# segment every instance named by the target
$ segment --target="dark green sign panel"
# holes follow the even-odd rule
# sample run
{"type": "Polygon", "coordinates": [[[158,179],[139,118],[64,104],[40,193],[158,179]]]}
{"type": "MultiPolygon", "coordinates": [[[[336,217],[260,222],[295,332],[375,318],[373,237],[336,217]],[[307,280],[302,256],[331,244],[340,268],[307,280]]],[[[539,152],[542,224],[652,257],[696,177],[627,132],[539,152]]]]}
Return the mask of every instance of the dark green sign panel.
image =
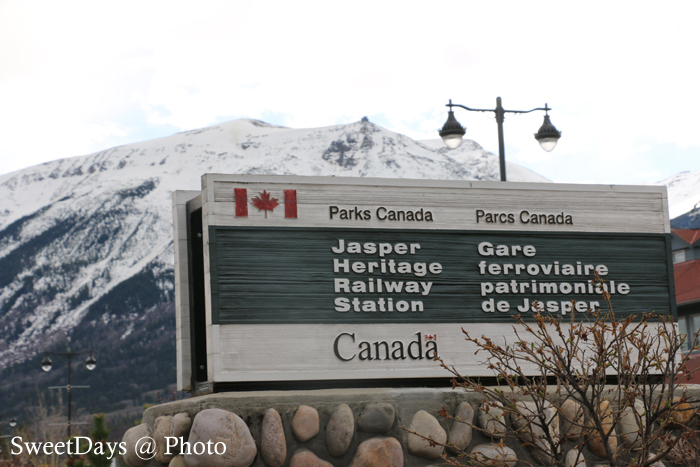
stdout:
{"type": "Polygon", "coordinates": [[[433,323],[510,322],[515,314],[529,315],[538,307],[545,312],[562,315],[585,312],[589,308],[606,308],[601,291],[589,283],[597,270],[604,280],[616,314],[625,315],[653,311],[664,314],[676,314],[668,235],[662,234],[556,233],[358,229],[287,229],[210,227],[213,323],[217,324],[346,323],[433,323]]]}

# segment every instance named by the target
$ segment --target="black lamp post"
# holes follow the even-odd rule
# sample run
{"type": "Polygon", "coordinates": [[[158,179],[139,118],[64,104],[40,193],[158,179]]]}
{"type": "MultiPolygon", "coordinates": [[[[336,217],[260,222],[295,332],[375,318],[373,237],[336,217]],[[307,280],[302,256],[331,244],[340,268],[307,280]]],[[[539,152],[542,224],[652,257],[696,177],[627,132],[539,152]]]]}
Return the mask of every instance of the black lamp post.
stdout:
{"type": "Polygon", "coordinates": [[[48,355],[60,356],[67,359],[67,386],[53,386],[48,388],[53,389],[67,389],[67,419],[68,439],[71,435],[71,428],[72,424],[82,424],[80,423],[71,423],[71,390],[77,388],[89,388],[89,386],[71,386],[71,360],[73,357],[87,354],[89,355],[85,362],[86,368],[91,371],[96,367],[96,362],[92,351],[84,352],[70,352],[70,348],[67,353],[61,353],[45,352],[45,356],[41,364],[43,370],[49,372],[52,367],[52,361],[48,355]]]}
{"type": "MultiPolygon", "coordinates": [[[[7,423],[11,428],[15,428],[16,427],[18,423],[15,417],[14,417],[8,421],[0,421],[0,425],[1,424],[7,423]]],[[[1,436],[4,437],[8,437],[6,436],[1,436]]]]}
{"type": "Polygon", "coordinates": [[[554,149],[561,134],[551,123],[547,112],[552,109],[545,104],[545,108],[537,108],[526,111],[506,110],[502,107],[501,97],[497,97],[497,105],[495,109],[475,109],[465,106],[452,103],[451,98],[447,106],[450,108],[447,121],[439,132],[440,136],[448,147],[452,149],[458,147],[461,143],[466,130],[456,119],[453,112],[452,107],[459,107],[470,111],[485,112],[494,112],[498,125],[499,152],[500,172],[501,181],[506,181],[505,154],[504,146],[503,127],[504,117],[506,113],[515,113],[517,114],[528,113],[539,110],[545,110],[545,114],[544,121],[538,132],[534,135],[544,150],[549,152],[554,149]]]}
{"type": "MultiPolygon", "coordinates": [[[[15,428],[17,425],[17,421],[15,417],[13,417],[13,418],[6,422],[7,421],[0,421],[0,424],[8,423],[8,424],[11,428],[15,428]]],[[[0,439],[13,437],[13,435],[0,435],[0,439]]],[[[2,452],[2,448],[0,446],[0,453],[2,452]]]]}

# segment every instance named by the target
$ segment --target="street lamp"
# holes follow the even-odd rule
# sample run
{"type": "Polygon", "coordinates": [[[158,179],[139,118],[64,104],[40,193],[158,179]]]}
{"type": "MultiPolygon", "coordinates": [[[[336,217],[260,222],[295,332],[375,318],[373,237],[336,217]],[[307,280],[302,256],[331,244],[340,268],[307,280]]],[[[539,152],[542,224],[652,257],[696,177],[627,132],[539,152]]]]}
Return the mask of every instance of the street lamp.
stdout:
{"type": "Polygon", "coordinates": [[[553,150],[561,136],[561,132],[554,127],[551,122],[548,113],[550,109],[546,103],[544,108],[537,108],[526,111],[506,110],[502,107],[501,97],[497,97],[497,105],[495,109],[475,109],[462,105],[452,103],[451,98],[446,106],[449,106],[448,118],[446,122],[439,133],[446,145],[451,149],[458,147],[461,143],[466,130],[456,119],[453,112],[452,107],[459,107],[470,111],[483,112],[494,112],[498,125],[500,175],[501,181],[506,181],[505,154],[503,132],[503,123],[505,113],[512,113],[519,114],[528,113],[539,110],[544,110],[545,114],[544,121],[538,132],[534,136],[544,150],[548,152],[553,150]]]}
{"type": "MultiPolygon", "coordinates": [[[[11,428],[15,428],[16,427],[18,423],[15,417],[14,417],[8,421],[0,421],[0,425],[7,423],[11,428]]],[[[0,436],[1,437],[8,437],[6,436],[0,436]]]]}
{"type": "MultiPolygon", "coordinates": [[[[49,355],[60,356],[67,359],[67,380],[68,384],[65,386],[52,386],[48,389],[66,389],[68,402],[67,405],[67,418],[68,438],[71,438],[71,426],[84,423],[71,423],[71,390],[77,388],[89,388],[89,386],[71,386],[71,359],[76,356],[88,354],[89,355],[85,362],[86,368],[91,371],[96,367],[96,362],[92,351],[82,352],[71,352],[68,348],[69,352],[63,353],[45,352],[45,356],[41,363],[42,369],[47,372],[51,370],[53,363],[49,355]]],[[[63,424],[51,424],[54,425],[65,425],[63,424]]]]}
{"type": "MultiPolygon", "coordinates": [[[[8,424],[11,428],[15,428],[17,425],[17,421],[15,417],[13,417],[13,418],[6,422],[7,421],[0,421],[0,424],[8,423],[8,424]]],[[[13,435],[0,435],[0,439],[9,438],[13,437],[13,435]]],[[[2,452],[2,448],[0,445],[0,453],[2,452]]]]}

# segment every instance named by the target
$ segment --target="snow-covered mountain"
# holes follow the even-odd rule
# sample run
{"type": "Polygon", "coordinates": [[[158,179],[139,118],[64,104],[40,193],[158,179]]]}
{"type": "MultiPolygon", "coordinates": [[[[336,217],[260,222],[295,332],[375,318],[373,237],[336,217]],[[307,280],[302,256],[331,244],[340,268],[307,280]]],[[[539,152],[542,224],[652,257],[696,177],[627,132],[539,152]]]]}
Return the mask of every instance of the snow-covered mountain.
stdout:
{"type": "MultiPolygon", "coordinates": [[[[498,176],[498,159],[471,140],[449,151],[439,139],[419,142],[366,121],[323,128],[291,129],[243,119],[158,139],[117,147],[89,155],[58,160],[0,176],[0,370],[15,366],[45,349],[65,349],[67,336],[80,348],[92,347],[101,357],[102,368],[113,372],[111,380],[128,379],[132,384],[140,378],[123,368],[125,361],[142,372],[143,389],[154,382],[154,375],[164,374],[163,367],[174,368],[173,269],[171,191],[179,189],[200,189],[202,173],[293,174],[479,180],[495,180],[498,176]],[[163,360],[160,367],[153,367],[152,359],[163,360]]],[[[509,181],[548,181],[542,177],[515,164],[508,164],[509,181]]],[[[175,379],[169,369],[161,379],[175,379]]],[[[0,382],[0,390],[8,386],[0,382]]]]}
{"type": "MultiPolygon", "coordinates": [[[[200,189],[200,175],[208,172],[229,173],[326,175],[479,180],[493,180],[497,173],[497,158],[470,140],[456,150],[448,150],[440,140],[417,142],[366,121],[324,128],[294,129],[273,126],[256,120],[237,120],[156,140],[117,147],[90,155],[59,160],[32,167],[0,177],[0,326],[7,348],[0,356],[0,364],[7,365],[10,352],[17,356],[33,351],[39,337],[43,339],[60,329],[70,329],[79,324],[89,308],[119,283],[149,268],[155,268],[159,277],[172,268],[170,192],[177,189],[200,189]]],[[[542,176],[510,163],[509,179],[513,181],[547,181],[542,176]]],[[[158,284],[165,295],[172,287],[172,282],[165,280],[158,284]]]]}
{"type": "Polygon", "coordinates": [[[669,206],[669,212],[671,219],[676,219],[672,223],[672,227],[683,228],[700,228],[700,170],[694,172],[684,171],[658,183],[667,186],[668,190],[669,206]]]}
{"type": "MultiPolygon", "coordinates": [[[[123,398],[174,380],[173,250],[172,245],[171,191],[179,189],[199,190],[202,173],[288,174],[478,180],[498,179],[498,158],[468,139],[456,150],[447,149],[440,140],[416,141],[366,121],[323,128],[295,129],[273,126],[260,121],[241,119],[154,140],[117,147],[89,155],[58,160],[0,176],[0,370],[9,371],[23,365],[32,376],[19,385],[15,371],[12,385],[9,378],[0,378],[0,392],[16,403],[23,398],[23,387],[46,382],[30,370],[38,368],[39,352],[53,348],[65,350],[67,337],[78,347],[95,349],[101,366],[100,381],[90,383],[107,395],[116,389],[123,398]]],[[[672,216],[683,214],[700,200],[700,172],[679,174],[667,180],[672,216]]],[[[545,178],[510,162],[507,167],[509,181],[547,182],[545,178]]]]}
{"type": "MultiPolygon", "coordinates": [[[[167,137],[118,147],[88,155],[58,160],[0,176],[0,371],[0,394],[9,403],[22,405],[28,388],[62,375],[46,376],[38,370],[41,350],[65,350],[67,337],[74,348],[95,350],[101,369],[99,379],[92,381],[93,393],[104,394],[92,404],[102,411],[109,400],[132,397],[175,380],[174,357],[173,269],[171,191],[184,189],[199,190],[202,173],[292,174],[475,180],[497,180],[499,159],[468,139],[458,149],[448,150],[440,140],[416,141],[363,120],[357,123],[322,128],[294,129],[275,126],[255,120],[236,120],[167,137]]],[[[685,213],[700,201],[700,171],[682,173],[662,182],[668,186],[671,217],[685,213]]],[[[515,164],[508,163],[508,181],[547,182],[545,178],[515,164]]]]}

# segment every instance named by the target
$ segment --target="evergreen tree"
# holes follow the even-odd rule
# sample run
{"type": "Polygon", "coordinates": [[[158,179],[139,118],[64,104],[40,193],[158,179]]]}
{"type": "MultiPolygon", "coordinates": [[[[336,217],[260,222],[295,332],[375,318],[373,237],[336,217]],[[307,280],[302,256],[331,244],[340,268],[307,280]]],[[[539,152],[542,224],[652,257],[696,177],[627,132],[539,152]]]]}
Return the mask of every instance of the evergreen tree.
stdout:
{"type": "Polygon", "coordinates": [[[90,433],[90,436],[93,441],[93,448],[87,455],[91,467],[109,467],[111,463],[110,454],[107,444],[110,432],[106,427],[105,416],[102,412],[101,414],[94,414],[94,425],[93,429],[90,433]],[[102,444],[101,449],[97,446],[101,443],[102,444]]]}

